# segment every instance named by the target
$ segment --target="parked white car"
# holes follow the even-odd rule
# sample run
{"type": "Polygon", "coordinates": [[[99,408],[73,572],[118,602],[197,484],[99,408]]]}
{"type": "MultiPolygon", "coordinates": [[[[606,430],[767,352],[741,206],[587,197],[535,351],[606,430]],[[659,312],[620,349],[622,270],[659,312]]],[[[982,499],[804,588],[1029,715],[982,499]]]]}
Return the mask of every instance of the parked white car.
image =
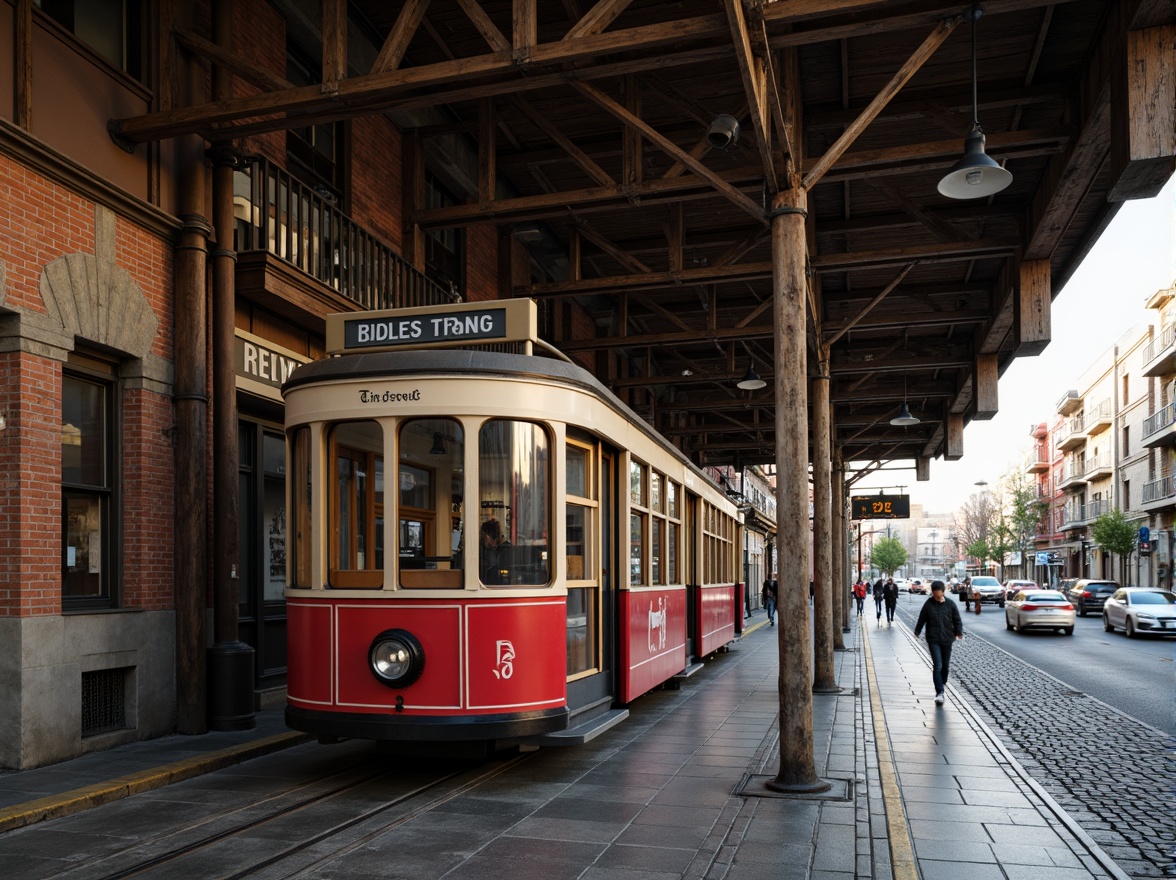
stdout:
{"type": "Polygon", "coordinates": [[[1129,639],[1143,633],[1176,636],[1176,594],[1165,590],[1140,588],[1121,588],[1105,601],[1103,608],[1103,622],[1105,631],[1112,632],[1119,628],[1123,629],[1129,639]]]}

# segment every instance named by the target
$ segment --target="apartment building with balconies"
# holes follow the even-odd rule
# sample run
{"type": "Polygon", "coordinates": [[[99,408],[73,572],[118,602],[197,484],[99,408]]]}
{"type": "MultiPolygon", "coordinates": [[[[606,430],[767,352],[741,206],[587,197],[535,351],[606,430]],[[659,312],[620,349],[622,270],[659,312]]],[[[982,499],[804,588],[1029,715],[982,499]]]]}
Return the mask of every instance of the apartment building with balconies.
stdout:
{"type": "Polygon", "coordinates": [[[1057,457],[1050,467],[1053,487],[1043,486],[1042,424],[1034,429],[1027,468],[1047,494],[1052,487],[1051,505],[1038,542],[1038,550],[1048,549],[1062,561],[1063,575],[1119,578],[1118,560],[1094,545],[1089,528],[1099,516],[1119,508],[1129,521],[1147,530],[1148,538],[1127,562],[1129,583],[1171,586],[1173,529],[1176,524],[1176,307],[1176,289],[1168,288],[1148,297],[1147,307],[1157,312],[1156,322],[1131,329],[1091,363],[1072,389],[1065,391],[1056,404],[1056,420],[1048,433],[1057,457]],[[1054,528],[1061,540],[1051,540],[1045,531],[1054,528]]]}

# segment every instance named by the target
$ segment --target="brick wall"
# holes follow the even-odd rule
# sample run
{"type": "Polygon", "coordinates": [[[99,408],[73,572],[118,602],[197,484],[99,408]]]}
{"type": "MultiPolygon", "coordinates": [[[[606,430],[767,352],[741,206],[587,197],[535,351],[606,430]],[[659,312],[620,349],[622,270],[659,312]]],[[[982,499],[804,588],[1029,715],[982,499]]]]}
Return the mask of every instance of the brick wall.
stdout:
{"type": "MultiPolygon", "coordinates": [[[[0,407],[9,425],[0,435],[0,616],[19,617],[61,613],[61,362],[45,355],[14,351],[0,354],[0,407]]],[[[122,488],[122,592],[124,605],[152,610],[172,607],[173,452],[170,440],[174,418],[170,397],[150,390],[126,389],[120,414],[122,445],[116,455],[122,488]]],[[[30,170],[0,156],[0,259],[5,269],[4,295],[7,307],[45,313],[39,290],[40,275],[47,264],[67,254],[95,252],[94,205],[30,170]]],[[[115,262],[134,278],[160,322],[150,353],[166,361],[173,357],[172,245],[122,218],[116,218],[115,262]]]]}
{"type": "Polygon", "coordinates": [[[359,223],[371,231],[396,252],[401,254],[402,200],[401,172],[402,166],[401,135],[392,123],[383,116],[355,119],[350,127],[351,139],[351,170],[350,215],[359,223]]]}

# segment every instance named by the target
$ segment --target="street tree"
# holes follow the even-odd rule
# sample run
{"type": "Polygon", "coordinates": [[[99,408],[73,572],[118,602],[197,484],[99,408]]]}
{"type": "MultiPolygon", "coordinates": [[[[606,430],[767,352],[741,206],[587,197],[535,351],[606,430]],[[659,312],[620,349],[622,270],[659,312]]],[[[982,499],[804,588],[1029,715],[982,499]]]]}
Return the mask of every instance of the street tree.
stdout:
{"type": "Polygon", "coordinates": [[[998,493],[990,492],[986,489],[968,496],[955,515],[952,535],[957,545],[962,548],[968,557],[976,557],[983,566],[989,559],[996,558],[996,537],[995,532],[999,518],[1000,505],[998,493]]]}
{"type": "Polygon", "coordinates": [[[1006,478],[1005,487],[1008,503],[1007,515],[1005,519],[1009,550],[1021,554],[1021,575],[1028,578],[1027,560],[1034,545],[1035,536],[1040,533],[1042,520],[1048,511],[1048,504],[1039,498],[1034,484],[1022,473],[1014,473],[1006,478]]]}
{"type": "Polygon", "coordinates": [[[871,565],[889,577],[907,562],[908,556],[907,550],[897,538],[886,537],[879,540],[873,545],[870,558],[871,565]]]}
{"type": "Polygon", "coordinates": [[[1097,518],[1091,526],[1091,536],[1094,542],[1104,550],[1117,556],[1119,564],[1119,580],[1121,584],[1126,582],[1127,565],[1131,553],[1136,549],[1137,527],[1127,520],[1120,509],[1116,508],[1097,518]]]}

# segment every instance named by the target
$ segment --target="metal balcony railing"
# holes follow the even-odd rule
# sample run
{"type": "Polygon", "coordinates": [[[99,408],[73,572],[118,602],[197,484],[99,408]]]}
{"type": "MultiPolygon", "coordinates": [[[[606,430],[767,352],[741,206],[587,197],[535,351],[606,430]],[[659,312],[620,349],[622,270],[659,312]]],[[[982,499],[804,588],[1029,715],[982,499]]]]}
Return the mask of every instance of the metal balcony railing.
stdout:
{"type": "Polygon", "coordinates": [[[1172,476],[1166,476],[1144,484],[1142,491],[1142,503],[1147,504],[1176,496],[1176,483],[1172,476]]]}
{"type": "Polygon", "coordinates": [[[1146,419],[1143,426],[1143,434],[1145,438],[1154,433],[1170,426],[1176,421],[1176,402],[1169,404],[1154,415],[1146,419]]]}
{"type": "Polygon", "coordinates": [[[444,304],[461,300],[456,290],[431,280],[336,207],[333,195],[305,184],[261,157],[244,168],[235,178],[234,206],[238,252],[266,251],[309,274],[367,310],[444,304]]]}
{"type": "Polygon", "coordinates": [[[1086,460],[1084,473],[1087,475],[1092,474],[1098,471],[1111,468],[1111,459],[1109,453],[1101,453],[1097,455],[1088,456],[1086,460]]]}
{"type": "Polygon", "coordinates": [[[1075,503],[1064,506],[1062,518],[1062,526],[1065,527],[1084,522],[1086,518],[1086,505],[1083,503],[1075,503]]]}
{"type": "Polygon", "coordinates": [[[1106,499],[1093,500],[1086,504],[1086,516],[1088,520],[1093,520],[1106,513],[1111,510],[1110,502],[1106,499]]]}
{"type": "Polygon", "coordinates": [[[1170,325],[1163,328],[1159,336],[1151,341],[1144,349],[1143,362],[1145,365],[1149,363],[1174,344],[1176,340],[1176,325],[1170,325]]]}

